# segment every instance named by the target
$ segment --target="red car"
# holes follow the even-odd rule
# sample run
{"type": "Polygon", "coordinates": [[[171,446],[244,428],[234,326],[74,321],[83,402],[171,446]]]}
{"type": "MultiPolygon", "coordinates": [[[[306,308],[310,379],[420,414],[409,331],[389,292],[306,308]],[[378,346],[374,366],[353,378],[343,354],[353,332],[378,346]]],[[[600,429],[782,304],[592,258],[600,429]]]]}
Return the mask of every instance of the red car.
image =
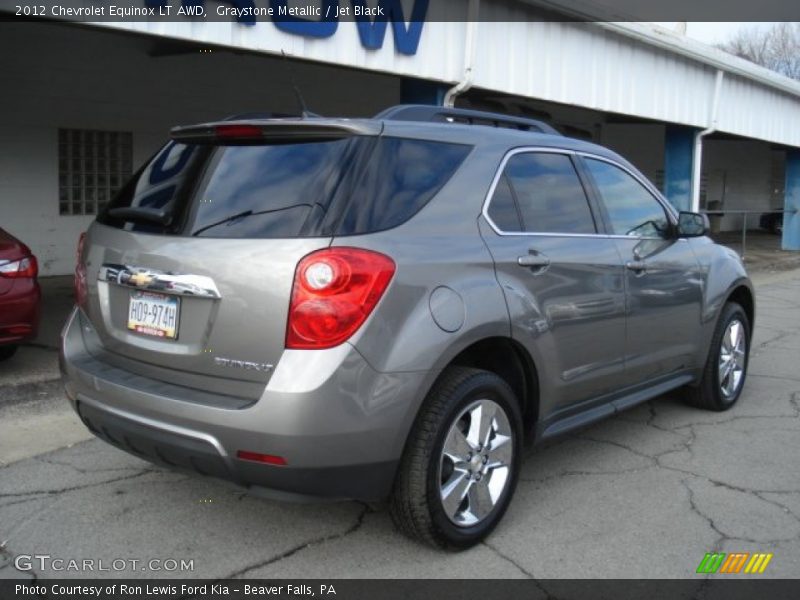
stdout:
{"type": "Polygon", "coordinates": [[[10,358],[15,352],[19,343],[37,337],[40,312],[41,292],[37,279],[38,265],[35,257],[27,246],[0,228],[0,360],[10,358]]]}

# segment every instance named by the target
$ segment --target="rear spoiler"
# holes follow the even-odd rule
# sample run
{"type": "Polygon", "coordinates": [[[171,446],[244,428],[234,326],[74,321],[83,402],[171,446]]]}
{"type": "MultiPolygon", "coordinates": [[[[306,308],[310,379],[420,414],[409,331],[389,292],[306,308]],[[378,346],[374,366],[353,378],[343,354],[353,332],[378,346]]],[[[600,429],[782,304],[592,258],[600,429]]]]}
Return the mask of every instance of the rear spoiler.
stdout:
{"type": "Polygon", "coordinates": [[[170,133],[171,138],[177,142],[196,144],[256,144],[268,142],[288,142],[321,141],[341,139],[353,136],[379,136],[384,125],[378,121],[335,119],[260,119],[251,120],[225,121],[178,127],[173,128],[170,133]]]}

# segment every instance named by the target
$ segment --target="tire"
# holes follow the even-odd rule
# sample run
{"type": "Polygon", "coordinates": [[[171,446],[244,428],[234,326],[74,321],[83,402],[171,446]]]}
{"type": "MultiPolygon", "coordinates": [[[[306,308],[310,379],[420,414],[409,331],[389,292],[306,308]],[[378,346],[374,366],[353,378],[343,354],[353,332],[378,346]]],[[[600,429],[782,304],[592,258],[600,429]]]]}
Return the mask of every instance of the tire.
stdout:
{"type": "Polygon", "coordinates": [[[0,346],[0,361],[6,360],[12,357],[16,352],[19,346],[15,345],[11,345],[7,346],[0,346]]]}
{"type": "Polygon", "coordinates": [[[689,388],[688,402],[692,405],[706,410],[723,411],[730,409],[739,398],[745,381],[749,361],[750,339],[751,335],[749,320],[741,305],[730,301],[722,308],[712,339],[709,352],[700,383],[695,387],[689,388]],[[728,350],[731,345],[730,336],[739,334],[729,333],[735,322],[741,326],[741,342],[743,346],[740,351],[732,354],[728,350]],[[732,356],[736,364],[727,376],[722,376],[724,355],[732,356]],[[741,369],[738,378],[736,375],[737,369],[741,369]]]}
{"type": "Polygon", "coordinates": [[[457,551],[473,546],[489,535],[504,515],[514,493],[520,469],[522,441],[522,422],[519,403],[510,387],[503,379],[491,372],[463,367],[452,367],[445,370],[426,398],[414,424],[401,462],[390,502],[390,511],[394,522],[400,531],[415,540],[436,547],[457,551]],[[479,449],[474,441],[487,438],[490,442],[479,449]],[[449,456],[459,456],[465,459],[453,460],[449,456]],[[483,420],[493,412],[494,418],[483,420]]]}

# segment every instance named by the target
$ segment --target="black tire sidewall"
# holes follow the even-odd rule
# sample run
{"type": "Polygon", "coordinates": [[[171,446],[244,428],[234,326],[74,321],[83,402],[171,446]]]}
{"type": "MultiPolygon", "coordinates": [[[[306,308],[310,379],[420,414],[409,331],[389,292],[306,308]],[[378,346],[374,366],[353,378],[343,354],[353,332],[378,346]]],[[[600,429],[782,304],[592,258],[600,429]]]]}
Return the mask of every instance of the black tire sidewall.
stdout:
{"type": "Polygon", "coordinates": [[[427,468],[426,486],[427,500],[433,527],[451,548],[458,549],[465,548],[473,545],[488,535],[496,526],[505,514],[516,487],[521,463],[522,443],[522,428],[520,411],[513,393],[507,384],[500,378],[487,372],[467,380],[461,384],[448,400],[449,404],[435,438],[427,468]],[[456,417],[469,405],[480,399],[487,399],[496,402],[506,414],[512,430],[513,455],[508,485],[489,516],[481,522],[469,527],[460,527],[451,522],[445,513],[439,495],[439,464],[446,437],[456,417]]]}

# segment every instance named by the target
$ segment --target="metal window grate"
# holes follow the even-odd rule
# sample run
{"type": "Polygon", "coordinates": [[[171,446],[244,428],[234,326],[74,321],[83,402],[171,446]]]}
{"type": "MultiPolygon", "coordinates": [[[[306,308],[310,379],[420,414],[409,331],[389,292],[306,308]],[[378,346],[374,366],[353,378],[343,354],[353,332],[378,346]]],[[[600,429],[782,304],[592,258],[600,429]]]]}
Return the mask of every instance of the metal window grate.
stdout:
{"type": "Polygon", "coordinates": [[[59,129],[58,136],[59,180],[59,215],[93,215],[103,210],[111,198],[131,175],[132,169],[132,134],[128,132],[115,132],[91,130],[59,129]]]}

